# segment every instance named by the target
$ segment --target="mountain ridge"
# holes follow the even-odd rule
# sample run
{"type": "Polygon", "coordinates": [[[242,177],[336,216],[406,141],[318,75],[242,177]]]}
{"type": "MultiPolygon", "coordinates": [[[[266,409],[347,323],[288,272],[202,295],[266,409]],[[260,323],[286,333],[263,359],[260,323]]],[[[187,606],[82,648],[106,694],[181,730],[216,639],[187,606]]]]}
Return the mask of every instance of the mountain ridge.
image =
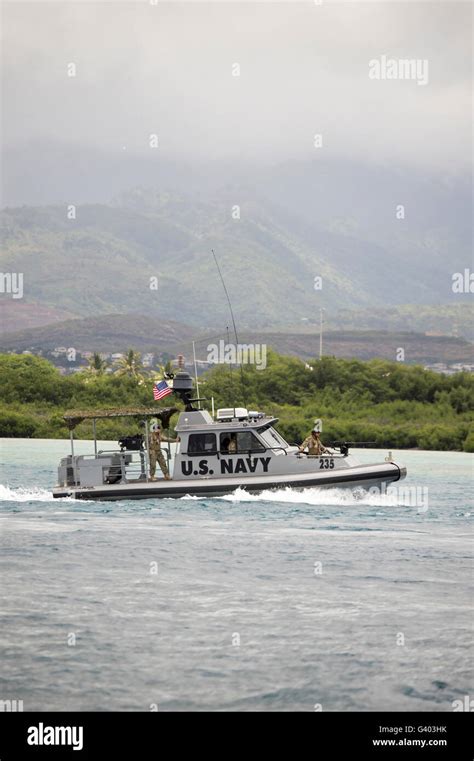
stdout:
{"type": "Polygon", "coordinates": [[[210,249],[215,249],[241,327],[276,328],[303,319],[313,319],[321,307],[330,311],[391,307],[406,303],[418,304],[465,303],[470,294],[456,296],[452,291],[451,270],[464,264],[462,252],[448,258],[435,245],[420,252],[424,242],[416,237],[399,240],[396,256],[387,241],[364,240],[333,219],[323,228],[279,205],[256,197],[233,206],[228,192],[218,199],[137,189],[121,195],[112,205],[88,204],[76,207],[76,219],[67,219],[67,206],[25,207],[1,211],[4,271],[25,272],[25,303],[56,310],[61,315],[74,317],[127,312],[146,312],[160,318],[198,324],[200,328],[219,326],[228,320],[228,309],[210,249]],[[158,282],[158,289],[151,288],[152,278],[158,282]],[[322,287],[318,290],[316,278],[322,278],[322,287]],[[429,273],[424,257],[430,255],[429,273]]]}
{"type": "MultiPolygon", "coordinates": [[[[226,342],[235,340],[231,331],[228,335],[224,325],[217,335],[215,330],[198,331],[195,327],[170,320],[161,320],[155,325],[149,315],[116,314],[60,322],[33,329],[5,334],[0,339],[0,351],[36,351],[48,352],[59,346],[72,347],[79,351],[118,352],[133,348],[142,352],[151,352],[175,357],[182,352],[189,361],[193,355],[192,341],[196,343],[197,358],[202,361],[207,359],[207,346],[220,340],[226,342]]],[[[449,362],[474,363],[474,345],[467,340],[453,336],[426,335],[412,331],[352,330],[347,328],[342,330],[325,330],[323,334],[323,351],[325,355],[362,359],[381,358],[394,360],[400,347],[404,349],[407,363],[449,362]]],[[[319,330],[314,326],[307,325],[299,329],[289,328],[285,331],[257,331],[239,330],[239,341],[244,344],[263,344],[282,354],[293,355],[305,360],[314,360],[319,350],[319,330]]]]}

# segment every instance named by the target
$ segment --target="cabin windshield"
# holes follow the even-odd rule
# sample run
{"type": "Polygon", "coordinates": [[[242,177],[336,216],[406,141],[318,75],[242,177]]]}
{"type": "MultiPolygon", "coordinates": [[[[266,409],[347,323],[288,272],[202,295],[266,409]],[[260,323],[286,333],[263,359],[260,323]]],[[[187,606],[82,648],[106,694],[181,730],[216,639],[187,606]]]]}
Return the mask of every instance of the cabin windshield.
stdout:
{"type": "Polygon", "coordinates": [[[216,437],[214,433],[197,433],[189,435],[188,448],[187,452],[189,455],[194,454],[210,454],[216,452],[216,437]]]}
{"type": "Polygon", "coordinates": [[[257,438],[252,431],[248,430],[246,431],[234,431],[224,432],[220,434],[220,453],[241,453],[265,451],[265,447],[257,438]]]}
{"type": "Polygon", "coordinates": [[[269,448],[273,448],[278,447],[287,448],[288,444],[283,438],[275,429],[271,427],[267,427],[259,428],[258,432],[261,438],[269,448]]]}

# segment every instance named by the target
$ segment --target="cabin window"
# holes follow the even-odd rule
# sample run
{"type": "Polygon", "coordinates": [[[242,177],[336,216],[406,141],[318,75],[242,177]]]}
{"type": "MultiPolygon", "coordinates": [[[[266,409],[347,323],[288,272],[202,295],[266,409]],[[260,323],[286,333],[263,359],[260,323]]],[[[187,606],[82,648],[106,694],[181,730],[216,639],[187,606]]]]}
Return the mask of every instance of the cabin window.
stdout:
{"type": "Polygon", "coordinates": [[[220,434],[220,452],[227,454],[255,452],[265,451],[265,447],[257,438],[252,431],[240,431],[236,432],[225,432],[220,434]]]}
{"type": "Polygon", "coordinates": [[[216,435],[213,433],[207,433],[201,434],[189,434],[188,451],[188,455],[192,455],[196,454],[200,455],[205,454],[211,454],[216,453],[216,435]]]}
{"type": "Polygon", "coordinates": [[[258,429],[258,432],[269,448],[276,448],[281,447],[286,449],[288,447],[288,443],[284,440],[276,430],[271,427],[266,426],[258,429]]]}

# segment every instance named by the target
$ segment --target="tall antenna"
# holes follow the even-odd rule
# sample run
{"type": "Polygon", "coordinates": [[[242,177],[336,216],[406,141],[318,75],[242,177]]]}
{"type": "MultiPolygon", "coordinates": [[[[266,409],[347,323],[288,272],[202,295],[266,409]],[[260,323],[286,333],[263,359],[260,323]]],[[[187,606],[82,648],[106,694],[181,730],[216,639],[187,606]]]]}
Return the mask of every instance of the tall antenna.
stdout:
{"type": "MultiPolygon", "coordinates": [[[[233,382],[232,365],[233,364],[229,363],[229,370],[230,388],[230,392],[233,403],[234,411],[234,417],[235,415],[235,399],[233,387],[233,382]]],[[[227,343],[229,343],[229,330],[228,326],[226,327],[227,343]]]]}
{"type": "MultiPolygon", "coordinates": [[[[238,349],[239,343],[235,321],[232,307],[230,299],[225,283],[217,258],[213,249],[211,249],[217,269],[219,274],[228,303],[233,326],[236,342],[236,350],[238,349]]],[[[242,387],[242,392],[244,400],[245,405],[247,406],[245,387],[242,363],[240,362],[241,383],[242,387]]]]}
{"type": "Polygon", "coordinates": [[[230,312],[233,326],[236,339],[236,342],[239,343],[237,333],[235,321],[231,303],[229,295],[217,260],[215,253],[213,249],[211,249],[216,265],[225,293],[229,307],[230,312]]]}

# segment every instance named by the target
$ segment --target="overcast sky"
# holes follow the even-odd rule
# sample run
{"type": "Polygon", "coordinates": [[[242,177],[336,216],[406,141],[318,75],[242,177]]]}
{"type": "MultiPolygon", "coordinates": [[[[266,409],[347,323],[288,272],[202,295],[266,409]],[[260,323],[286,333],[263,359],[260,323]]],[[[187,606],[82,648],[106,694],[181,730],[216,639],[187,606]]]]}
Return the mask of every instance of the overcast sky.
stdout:
{"type": "Polygon", "coordinates": [[[73,2],[4,3],[3,106],[3,147],[43,138],[86,145],[108,151],[149,152],[149,134],[158,134],[158,150],[163,157],[191,159],[237,158],[278,161],[315,156],[314,133],[322,133],[324,158],[349,158],[358,161],[412,164],[438,169],[467,169],[471,162],[471,3],[313,3],[249,3],[159,2],[155,6],[146,1],[138,3],[73,2]],[[369,80],[369,60],[385,57],[428,60],[428,83],[422,86],[414,80],[369,80]],[[77,76],[67,77],[67,64],[76,64],[77,76]],[[232,76],[232,66],[240,65],[240,76],[232,76]]]}

